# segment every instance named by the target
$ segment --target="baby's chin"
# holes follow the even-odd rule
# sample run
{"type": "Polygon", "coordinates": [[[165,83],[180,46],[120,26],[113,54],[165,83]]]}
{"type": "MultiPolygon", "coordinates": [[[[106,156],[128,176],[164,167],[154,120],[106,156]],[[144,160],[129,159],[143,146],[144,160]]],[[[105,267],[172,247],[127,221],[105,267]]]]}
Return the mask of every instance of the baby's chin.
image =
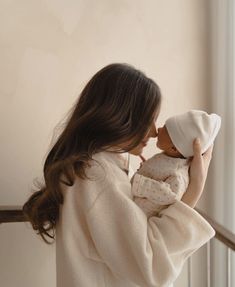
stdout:
{"type": "Polygon", "coordinates": [[[167,155],[171,157],[179,158],[183,158],[183,157],[178,151],[174,152],[169,151],[167,150],[162,151],[167,155]]]}
{"type": "Polygon", "coordinates": [[[162,151],[161,144],[160,146],[159,140],[157,140],[156,145],[156,147],[162,151]]]}

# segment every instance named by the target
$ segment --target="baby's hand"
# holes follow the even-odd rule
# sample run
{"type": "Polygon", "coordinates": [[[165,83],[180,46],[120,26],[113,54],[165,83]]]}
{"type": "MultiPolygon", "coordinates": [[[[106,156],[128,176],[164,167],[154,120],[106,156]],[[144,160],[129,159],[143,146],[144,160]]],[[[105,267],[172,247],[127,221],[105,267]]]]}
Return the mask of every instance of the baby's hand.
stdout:
{"type": "Polygon", "coordinates": [[[142,162],[146,161],[146,159],[141,155],[138,156],[141,158],[142,162]]]}
{"type": "Polygon", "coordinates": [[[146,159],[141,155],[138,156],[141,158],[142,162],[141,161],[140,166],[137,170],[138,171],[142,166],[144,161],[146,161],[146,159]]]}

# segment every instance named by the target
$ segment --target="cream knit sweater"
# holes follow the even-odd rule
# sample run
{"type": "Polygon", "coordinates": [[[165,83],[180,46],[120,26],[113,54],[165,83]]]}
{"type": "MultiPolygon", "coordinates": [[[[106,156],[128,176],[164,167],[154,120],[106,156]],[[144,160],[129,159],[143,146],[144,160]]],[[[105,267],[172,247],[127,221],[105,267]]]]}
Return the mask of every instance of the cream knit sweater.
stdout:
{"type": "Polygon", "coordinates": [[[124,170],[123,156],[110,152],[100,152],[94,156],[95,160],[91,167],[87,169],[87,173],[91,180],[84,180],[77,178],[74,185],[70,187],[63,185],[64,203],[60,209],[60,215],[56,230],[56,257],[57,287],[168,287],[178,276],[186,259],[214,236],[215,232],[206,220],[201,217],[196,211],[179,200],[160,212],[160,217],[152,217],[148,219],[143,211],[134,203],[131,191],[131,184],[124,170]]]}

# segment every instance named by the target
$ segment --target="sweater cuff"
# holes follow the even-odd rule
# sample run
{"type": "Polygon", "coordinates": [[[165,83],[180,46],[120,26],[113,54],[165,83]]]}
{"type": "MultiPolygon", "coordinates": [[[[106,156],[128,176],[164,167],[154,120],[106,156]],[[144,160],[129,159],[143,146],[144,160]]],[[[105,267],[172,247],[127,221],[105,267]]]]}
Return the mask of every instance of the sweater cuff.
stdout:
{"type": "Polygon", "coordinates": [[[181,201],[176,201],[175,203],[171,205],[166,209],[165,209],[160,212],[160,216],[164,215],[169,216],[173,216],[177,213],[178,218],[183,221],[184,223],[186,219],[189,224],[190,221],[193,225],[197,226],[204,236],[204,241],[206,242],[208,241],[215,236],[215,231],[212,226],[208,223],[204,217],[199,214],[196,210],[189,206],[185,203],[181,201]]]}

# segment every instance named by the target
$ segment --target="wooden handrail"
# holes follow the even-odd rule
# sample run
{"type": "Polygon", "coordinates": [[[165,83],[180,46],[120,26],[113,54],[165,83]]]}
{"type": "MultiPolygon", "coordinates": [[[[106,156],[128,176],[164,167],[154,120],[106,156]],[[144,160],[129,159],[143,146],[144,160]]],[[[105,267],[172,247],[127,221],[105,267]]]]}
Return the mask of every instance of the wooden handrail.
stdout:
{"type": "Polygon", "coordinates": [[[0,206],[0,223],[20,222],[24,222],[28,221],[28,220],[23,213],[22,207],[20,206],[0,206]]]}
{"type": "Polygon", "coordinates": [[[216,233],[215,237],[225,245],[235,251],[235,234],[230,231],[220,224],[218,223],[203,212],[200,210],[196,208],[195,208],[197,212],[201,214],[210,224],[214,229],[215,229],[216,233]]]}
{"type": "MultiPolygon", "coordinates": [[[[216,238],[228,247],[235,251],[235,234],[230,231],[205,214],[205,213],[200,210],[196,208],[196,211],[202,215],[211,225],[215,230],[216,231],[215,238],[216,238]]],[[[0,223],[20,222],[24,222],[28,221],[28,220],[23,213],[22,208],[21,206],[0,206],[0,223]]]]}

